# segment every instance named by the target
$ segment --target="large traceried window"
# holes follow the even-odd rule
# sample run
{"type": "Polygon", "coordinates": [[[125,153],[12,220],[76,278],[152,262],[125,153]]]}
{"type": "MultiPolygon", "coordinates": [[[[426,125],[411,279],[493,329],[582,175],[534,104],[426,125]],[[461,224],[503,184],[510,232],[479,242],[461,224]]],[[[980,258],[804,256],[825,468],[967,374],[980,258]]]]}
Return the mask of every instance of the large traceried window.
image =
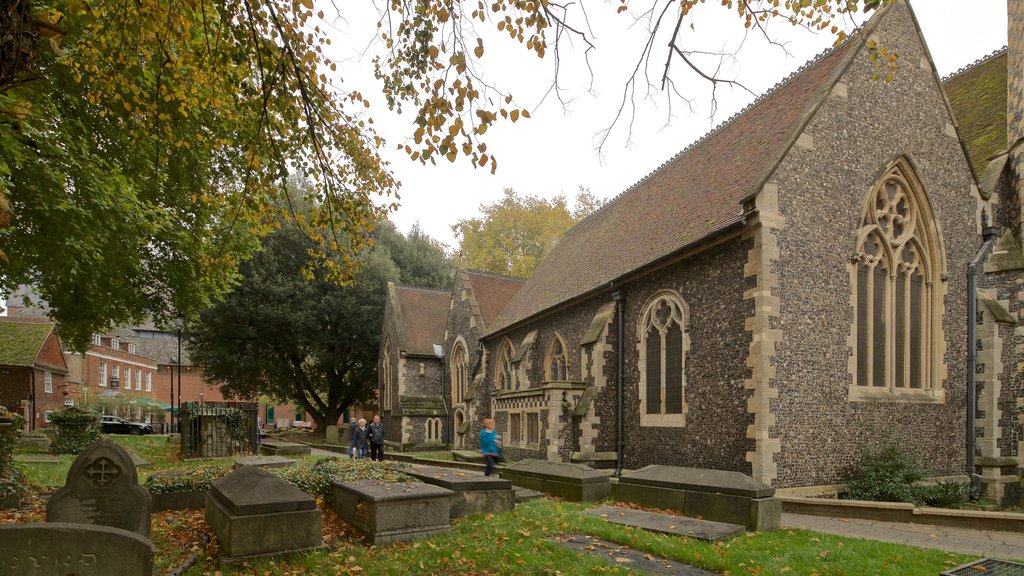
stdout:
{"type": "Polygon", "coordinates": [[[941,330],[939,303],[941,299],[941,245],[928,201],[912,167],[902,158],[886,173],[872,190],[865,204],[857,237],[857,249],[852,259],[851,280],[854,309],[853,334],[855,364],[853,385],[849,395],[850,400],[942,401],[938,360],[933,351],[941,330]]]}
{"type": "Polygon", "coordinates": [[[382,396],[381,400],[382,408],[388,410],[392,409],[392,399],[393,371],[391,353],[389,340],[385,340],[384,347],[384,351],[382,359],[382,396]]]}
{"type": "Polygon", "coordinates": [[[461,340],[455,343],[454,350],[451,355],[451,374],[452,396],[452,402],[456,404],[464,402],[468,384],[468,367],[467,352],[464,344],[461,340]]]}
{"type": "Polygon", "coordinates": [[[549,381],[564,381],[568,380],[567,367],[567,357],[564,344],[561,338],[556,334],[552,339],[547,356],[547,376],[549,381]]]}
{"type": "Polygon", "coordinates": [[[511,390],[514,386],[514,371],[512,362],[513,352],[510,341],[505,339],[500,346],[495,367],[495,382],[499,390],[511,390]]]}
{"type": "Polygon", "coordinates": [[[639,358],[641,415],[641,425],[681,427],[685,425],[685,416],[687,409],[685,401],[685,355],[689,348],[688,321],[688,310],[683,300],[673,291],[666,290],[657,293],[646,303],[640,316],[637,333],[639,358]]]}

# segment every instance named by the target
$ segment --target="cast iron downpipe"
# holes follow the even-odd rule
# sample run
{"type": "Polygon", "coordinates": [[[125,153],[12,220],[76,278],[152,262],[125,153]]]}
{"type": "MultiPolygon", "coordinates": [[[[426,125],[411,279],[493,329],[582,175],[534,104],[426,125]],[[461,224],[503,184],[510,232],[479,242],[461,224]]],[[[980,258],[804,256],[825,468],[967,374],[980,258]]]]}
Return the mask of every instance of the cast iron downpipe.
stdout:
{"type": "Polygon", "coordinates": [[[615,477],[620,477],[623,465],[624,443],[624,352],[625,348],[624,335],[624,317],[625,295],[621,289],[615,291],[612,295],[612,300],[616,302],[617,320],[617,371],[616,392],[617,396],[616,415],[616,460],[615,477]]]}
{"type": "Polygon", "coordinates": [[[440,364],[441,379],[440,380],[441,388],[440,393],[444,407],[446,416],[445,421],[445,451],[450,450],[451,441],[452,415],[446,396],[445,377],[445,355],[443,345],[433,344],[435,355],[438,359],[440,364]]]}
{"type": "Polygon", "coordinates": [[[971,499],[976,499],[980,492],[981,477],[976,473],[975,456],[976,446],[975,433],[976,411],[976,365],[977,355],[976,342],[977,290],[976,279],[977,269],[987,257],[998,235],[998,228],[986,226],[983,229],[983,244],[974,258],[967,267],[967,289],[968,293],[967,328],[967,410],[966,443],[967,459],[966,472],[971,480],[971,499]]]}

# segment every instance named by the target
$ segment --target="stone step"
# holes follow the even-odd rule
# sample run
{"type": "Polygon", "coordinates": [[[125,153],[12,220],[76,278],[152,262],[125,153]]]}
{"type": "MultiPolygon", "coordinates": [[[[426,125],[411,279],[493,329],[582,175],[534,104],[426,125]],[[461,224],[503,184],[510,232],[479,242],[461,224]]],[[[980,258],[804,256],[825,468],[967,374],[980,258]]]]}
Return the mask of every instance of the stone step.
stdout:
{"type": "Polygon", "coordinates": [[[669,534],[711,542],[721,541],[744,533],[746,528],[740,525],[724,523],[679,516],[611,506],[601,506],[587,510],[588,514],[599,517],[613,523],[640,528],[651,531],[669,534]]]}
{"type": "Polygon", "coordinates": [[[521,487],[514,485],[513,489],[516,498],[516,502],[519,503],[535,499],[545,497],[544,493],[521,487]]]}

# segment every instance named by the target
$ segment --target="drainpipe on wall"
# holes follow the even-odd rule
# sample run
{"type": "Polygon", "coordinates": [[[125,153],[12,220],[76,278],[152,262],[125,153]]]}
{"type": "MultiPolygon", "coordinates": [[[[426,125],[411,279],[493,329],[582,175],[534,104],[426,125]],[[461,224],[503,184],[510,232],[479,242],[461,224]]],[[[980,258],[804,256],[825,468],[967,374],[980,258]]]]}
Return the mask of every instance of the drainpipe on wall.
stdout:
{"type": "Polygon", "coordinates": [[[36,369],[33,367],[30,368],[31,377],[30,400],[31,407],[30,430],[32,431],[36,430],[36,369]]]}
{"type": "Polygon", "coordinates": [[[434,344],[433,347],[435,355],[439,359],[441,376],[440,385],[440,393],[445,410],[446,415],[445,422],[445,451],[450,450],[451,440],[452,414],[445,396],[446,392],[445,385],[445,357],[444,350],[442,345],[434,344]]]}
{"type": "Polygon", "coordinates": [[[971,480],[970,497],[976,500],[980,493],[981,479],[976,470],[975,460],[976,444],[975,433],[977,388],[976,377],[977,345],[976,341],[977,291],[976,276],[978,268],[987,257],[998,236],[998,227],[985,226],[987,218],[983,217],[983,244],[974,258],[967,267],[968,297],[967,324],[967,410],[966,443],[967,461],[966,472],[971,480]]]}
{"type": "Polygon", "coordinates": [[[617,396],[616,411],[616,465],[614,476],[620,478],[623,465],[624,443],[624,351],[625,347],[624,340],[624,317],[625,295],[621,289],[615,291],[612,295],[612,300],[616,302],[617,318],[617,366],[616,389],[617,396]]]}

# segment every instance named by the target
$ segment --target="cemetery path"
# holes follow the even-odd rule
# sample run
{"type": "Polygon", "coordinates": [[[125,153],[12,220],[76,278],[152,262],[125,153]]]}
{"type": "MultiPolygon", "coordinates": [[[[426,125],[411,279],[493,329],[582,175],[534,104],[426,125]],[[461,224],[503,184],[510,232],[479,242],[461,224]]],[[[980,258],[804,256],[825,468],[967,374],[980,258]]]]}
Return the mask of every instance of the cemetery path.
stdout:
{"type": "Polygon", "coordinates": [[[784,513],[782,520],[783,527],[806,529],[838,535],[904,544],[921,548],[938,549],[967,554],[975,554],[997,559],[1012,560],[1024,560],[1024,533],[984,530],[954,527],[877,521],[862,519],[812,516],[784,513]]]}

